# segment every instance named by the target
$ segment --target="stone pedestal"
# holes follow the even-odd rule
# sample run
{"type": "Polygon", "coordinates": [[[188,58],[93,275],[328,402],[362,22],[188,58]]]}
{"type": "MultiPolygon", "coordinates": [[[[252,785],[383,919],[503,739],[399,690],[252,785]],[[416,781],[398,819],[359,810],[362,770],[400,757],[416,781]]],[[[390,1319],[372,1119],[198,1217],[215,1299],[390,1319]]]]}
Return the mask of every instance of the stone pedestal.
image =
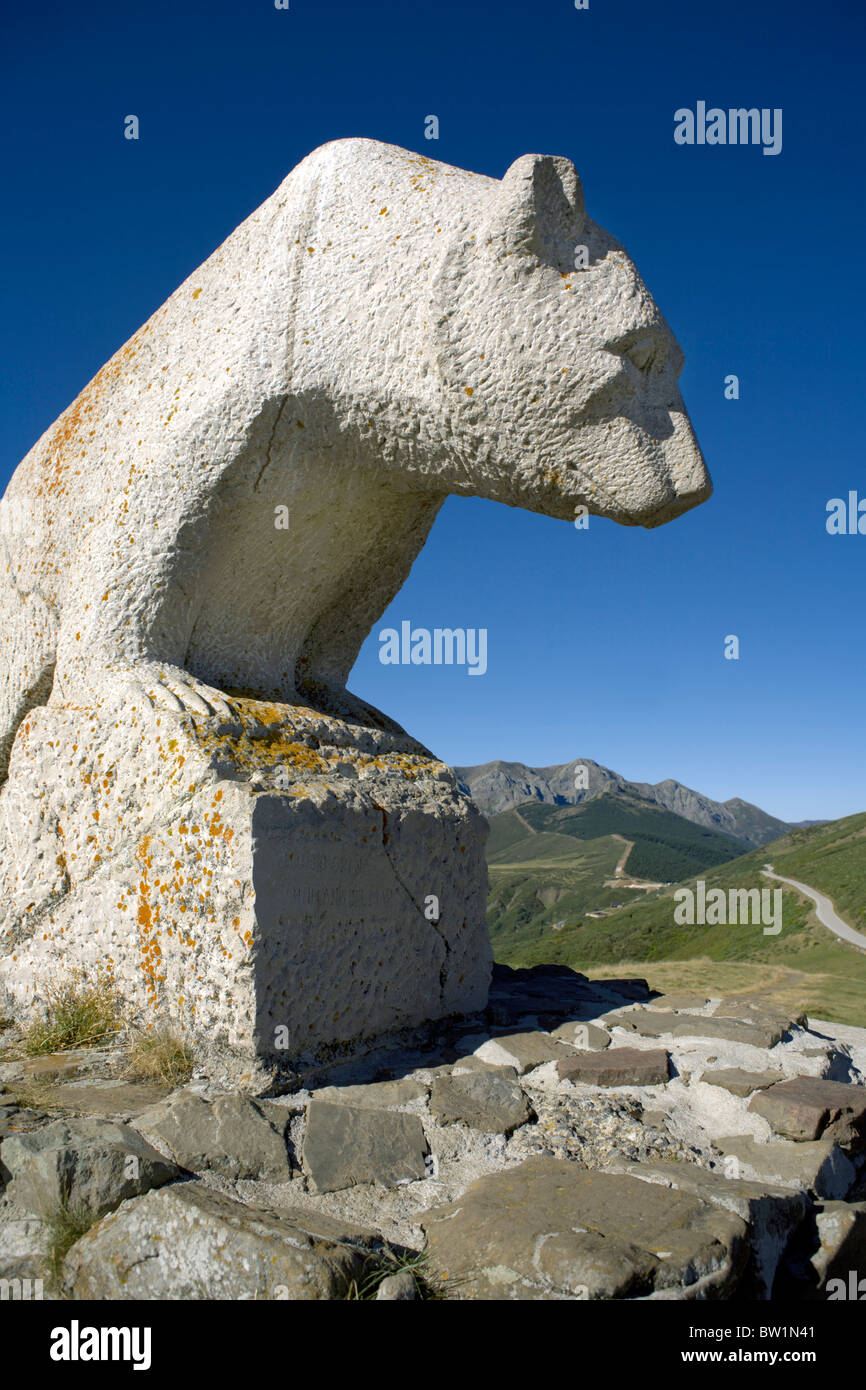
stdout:
{"type": "Polygon", "coordinates": [[[143,1026],[170,1025],[190,1036],[208,1069],[254,1088],[332,1057],[365,1051],[374,1041],[447,1016],[473,1012],[485,1005],[492,961],[485,920],[486,872],[483,855],[487,824],[457,788],[451,771],[407,736],[331,717],[310,709],[230,697],[229,715],[207,718],[161,710],[47,707],[32,711],[16,738],[8,780],[0,792],[0,987],[13,1014],[41,1009],[47,986],[100,964],[110,970],[129,1016],[143,1026]]]}

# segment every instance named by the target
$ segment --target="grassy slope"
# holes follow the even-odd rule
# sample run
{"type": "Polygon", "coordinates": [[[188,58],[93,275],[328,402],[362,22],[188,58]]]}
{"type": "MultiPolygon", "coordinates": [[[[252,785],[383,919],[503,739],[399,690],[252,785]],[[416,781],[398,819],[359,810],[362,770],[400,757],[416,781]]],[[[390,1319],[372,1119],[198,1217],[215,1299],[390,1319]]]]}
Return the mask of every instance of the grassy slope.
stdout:
{"type": "MultiPolygon", "coordinates": [[[[513,964],[562,963],[599,973],[650,973],[656,986],[689,983],[718,990],[718,981],[724,972],[781,992],[785,999],[819,1016],[866,1026],[866,953],[840,942],[815,919],[810,901],[790,889],[783,892],[783,929],[778,937],[764,936],[760,926],[679,926],[674,922],[672,888],[597,921],[565,928],[560,932],[533,932],[522,939],[518,930],[492,937],[498,958],[513,964]]],[[[765,888],[774,884],[759,873],[765,862],[772,862],[776,870],[826,892],[850,924],[866,931],[866,813],[824,825],[793,831],[772,844],[700,873],[709,888],[765,888]]]]}
{"type": "Polygon", "coordinates": [[[771,862],[777,871],[818,889],[831,897],[838,912],[852,927],[866,933],[866,813],[825,824],[795,831],[763,849],[765,862],[771,862]]]}
{"type": "Polygon", "coordinates": [[[587,841],[617,833],[634,842],[627,868],[629,873],[644,879],[672,882],[705,868],[737,857],[749,848],[744,842],[694,824],[671,812],[665,811],[640,798],[621,793],[606,793],[576,807],[531,803],[518,809],[523,819],[535,829],[555,832],[587,841]]]}
{"type": "Polygon", "coordinates": [[[559,939],[552,927],[562,921],[576,923],[588,913],[630,901],[635,893],[619,885],[605,888],[605,880],[611,880],[624,847],[617,834],[633,842],[625,874],[667,883],[741,855],[744,846],[731,838],[697,826],[638,798],[622,794],[605,794],[579,807],[531,803],[491,818],[487,853],[490,878],[488,921],[494,946],[501,959],[508,960],[516,949],[536,948],[543,953],[543,941],[559,939]]]}
{"type": "Polygon", "coordinates": [[[623,848],[622,843],[610,836],[584,843],[568,837],[543,832],[519,842],[506,852],[510,856],[506,864],[489,863],[488,921],[497,958],[507,961],[515,949],[536,945],[543,951],[542,942],[559,938],[552,928],[556,922],[581,919],[585,913],[624,899],[625,895],[622,889],[605,889],[604,880],[611,878],[623,848]]]}

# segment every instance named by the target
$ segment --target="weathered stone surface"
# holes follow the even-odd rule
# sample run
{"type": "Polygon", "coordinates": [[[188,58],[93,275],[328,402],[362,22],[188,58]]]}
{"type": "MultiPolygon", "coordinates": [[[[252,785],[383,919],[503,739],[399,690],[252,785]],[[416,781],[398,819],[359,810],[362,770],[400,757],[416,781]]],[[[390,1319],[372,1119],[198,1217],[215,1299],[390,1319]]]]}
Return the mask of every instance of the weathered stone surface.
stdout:
{"type": "Polygon", "coordinates": [[[743,1180],[734,1180],[691,1163],[679,1161],[657,1161],[652,1163],[631,1164],[625,1169],[629,1174],[641,1180],[668,1186],[693,1195],[734,1213],[743,1220],[747,1228],[753,1268],[749,1277],[749,1296],[769,1300],[780,1260],[791,1238],[806,1214],[807,1202],[803,1194],[772,1185],[743,1180]]]}
{"type": "Polygon", "coordinates": [[[427,1174],[425,1163],[428,1147],[422,1124],[418,1116],[391,1111],[364,1109],[347,1105],[314,1100],[306,1108],[306,1129],[303,1145],[303,1167],[319,1192],[337,1191],[360,1183],[375,1183],[384,1186],[424,1178],[427,1174]]]}
{"type": "MultiPolygon", "coordinates": [[[[0,1142],[8,1136],[27,1132],[40,1127],[47,1121],[47,1117],[44,1113],[27,1108],[16,1107],[4,1118],[0,1118],[0,1142]]],[[[0,1181],[3,1180],[2,1158],[0,1158],[0,1181]]]]}
{"type": "Polygon", "coordinates": [[[644,1010],[635,1010],[608,1020],[643,1036],[654,1037],[669,1036],[675,1038],[708,1038],[750,1045],[764,1049],[772,1048],[781,1040],[786,1030],[782,1024],[759,1020],[746,1022],[739,1019],[713,1016],[709,1017],[692,1014],[678,1014],[644,1010]]]}
{"type": "Polygon", "coordinates": [[[318,1101],[349,1104],[360,1108],[383,1109],[404,1105],[426,1098],[430,1088],[424,1083],[407,1079],[401,1079],[392,1081],[340,1086],[328,1086],[315,1091],[313,1098],[318,1101]]]}
{"type": "Polygon", "coordinates": [[[709,1003],[709,997],[702,993],[673,992],[659,995],[655,998],[647,1000],[645,1006],[648,1010],[668,1013],[685,1012],[701,1009],[709,1003]]]}
{"type": "Polygon", "coordinates": [[[6,1085],[30,1080],[45,1083],[60,1081],[70,1081],[84,1072],[93,1055],[91,1051],[86,1049],[76,1049],[63,1053],[38,1055],[33,1057],[19,1056],[10,1061],[0,1064],[0,1080],[6,1085]]]}
{"type": "MultiPolygon", "coordinates": [[[[829,1280],[842,1279],[847,1287],[851,1272],[855,1272],[856,1282],[866,1278],[866,1202],[849,1203],[828,1201],[817,1205],[814,1214],[819,1247],[812,1256],[811,1263],[816,1275],[818,1288],[825,1291],[829,1280]]],[[[858,1302],[866,1291],[865,1287],[858,1290],[858,1302]]]]}
{"type": "Polygon", "coordinates": [[[616,1086],[644,1086],[665,1084],[669,1080],[670,1070],[670,1053],[662,1049],[612,1048],[604,1053],[587,1053],[558,1061],[557,1068],[560,1078],[580,1083],[609,1087],[616,1086]]]}
{"type": "Polygon", "coordinates": [[[747,1258],[746,1225],[739,1217],[693,1196],[619,1175],[586,1170],[573,1163],[540,1157],[475,1182],[459,1200],[426,1213],[422,1219],[431,1269],[442,1279],[452,1281],[452,1298],[514,1300],[648,1298],[683,1299],[724,1295],[735,1288],[747,1258]]]}
{"type": "Polygon", "coordinates": [[[34,1213],[7,1201],[0,1205],[0,1279],[28,1279],[43,1278],[45,1273],[44,1262],[50,1248],[50,1232],[48,1226],[34,1213]]]}
{"type": "Polygon", "coordinates": [[[72,1208],[82,1208],[98,1216],[128,1199],[182,1176],[177,1166],[161,1156],[143,1137],[128,1126],[89,1117],[76,1120],[56,1121],[33,1132],[5,1137],[2,1146],[2,1162],[12,1175],[8,1193],[18,1205],[43,1216],[51,1215],[65,1202],[72,1208]]]}
{"type": "Polygon", "coordinates": [[[371,1241],[347,1229],[344,1241],[321,1231],[317,1216],[305,1215],[301,1226],[286,1213],[255,1210],[194,1183],[176,1185],[128,1202],[88,1231],[72,1248],[64,1263],[64,1289],[74,1299],[123,1300],[311,1300],[345,1298],[351,1281],[361,1277],[372,1248],[371,1241]]]}
{"type": "Polygon", "coordinates": [[[644,978],[608,978],[591,982],[593,988],[620,997],[624,1002],[631,1001],[635,1002],[648,1001],[650,994],[648,983],[644,978]]]}
{"type": "Polygon", "coordinates": [[[551,1030],[551,1037],[567,1044],[572,1047],[583,1050],[603,1050],[609,1047],[611,1042],[610,1034],[606,1030],[591,1023],[575,1022],[571,1021],[562,1024],[551,1030]]]}
{"type": "Polygon", "coordinates": [[[486,1061],[472,1053],[461,1057],[449,1067],[443,1070],[442,1074],[461,1075],[470,1072],[482,1072],[514,1078],[518,1075],[517,1068],[513,1065],[502,1064],[486,1061]]]}
{"type": "Polygon", "coordinates": [[[805,1013],[782,1010],[773,1000],[758,995],[754,996],[726,996],[713,1009],[713,1017],[728,1017],[755,1023],[785,1033],[796,1027],[806,1028],[808,1020],[805,1013]]]}
{"type": "Polygon", "coordinates": [[[566,967],[544,966],[515,970],[496,964],[488,1002],[487,1017],[493,1025],[508,1026],[528,1017],[536,1017],[543,1028],[549,1022],[559,1022],[563,1017],[593,1015],[605,1006],[601,1000],[610,1000],[611,996],[601,993],[580,974],[566,967]]]}
{"type": "Polygon", "coordinates": [[[418,1301],[417,1285],[413,1276],[409,1270],[403,1270],[396,1274],[386,1277],[381,1283],[378,1288],[376,1297],[377,1301],[418,1301]]]}
{"type": "Polygon", "coordinates": [[[483,1060],[498,1065],[511,1065],[522,1075],[540,1065],[573,1055],[573,1049],[543,1032],[531,1031],[500,1035],[484,1043],[476,1049],[476,1055],[483,1060]]]}
{"type": "Polygon", "coordinates": [[[792,1080],[780,1082],[752,1098],[748,1109],[763,1116],[777,1134],[796,1140],[809,1141],[823,1137],[837,1141],[842,1147],[858,1153],[866,1146],[866,1087],[812,1077],[799,1077],[792,1080]]]}
{"type": "Polygon", "coordinates": [[[132,1082],[89,1081],[58,1085],[51,1088],[51,1107],[76,1114],[126,1119],[135,1118],[167,1098],[168,1088],[132,1082]]]}
{"type": "Polygon", "coordinates": [[[777,1071],[771,1072],[756,1072],[735,1068],[704,1071],[699,1079],[704,1083],[720,1087],[741,1098],[745,1098],[758,1090],[764,1090],[781,1080],[781,1073],[777,1071]]]}
{"type": "Polygon", "coordinates": [[[530,1120],[533,1112],[525,1095],[517,1081],[493,1073],[470,1072],[465,1074],[439,1077],[434,1082],[431,1095],[431,1110],[439,1121],[446,1124],[460,1122],[472,1128],[492,1133],[510,1134],[513,1130],[530,1120]]]}
{"type": "Polygon", "coordinates": [[[170,1021],[247,1086],[396,1031],[485,1006],[491,959],[485,920],[484,822],[448,768],[386,718],[344,689],[369,628],[398,592],[447,494],[480,496],[572,521],[577,503],[624,524],[661,525],[706,499],[711,486],[676,384],[682,356],[628,255],[586,212],[578,174],[567,158],[524,155],[497,181],[372,141],[351,139],[316,149],[113,357],[20,463],[4,498],[0,609],[0,778],[5,777],[0,855],[0,985],[18,1016],[42,1007],[33,985],[109,958],[123,999],[141,1022],[170,1021]],[[593,272],[574,272],[574,245],[586,245],[593,272]]]}
{"type": "Polygon", "coordinates": [[[279,1182],[291,1179],[292,1169],[286,1141],[286,1129],[290,1117],[288,1110],[265,1101],[255,1101],[237,1092],[217,1097],[210,1103],[190,1090],[183,1090],[137,1117],[136,1126],[146,1134],[157,1136],[165,1143],[180,1166],[194,1172],[213,1171],[231,1179],[262,1179],[279,1182]]]}
{"type": "Polygon", "coordinates": [[[713,1137],[714,1146],[729,1159],[737,1159],[737,1164],[726,1163],[726,1172],[733,1177],[757,1178],[761,1181],[806,1191],[819,1198],[841,1199],[848,1195],[856,1176],[856,1170],[841,1148],[831,1140],[795,1143],[782,1140],[759,1143],[748,1135],[713,1137]]]}

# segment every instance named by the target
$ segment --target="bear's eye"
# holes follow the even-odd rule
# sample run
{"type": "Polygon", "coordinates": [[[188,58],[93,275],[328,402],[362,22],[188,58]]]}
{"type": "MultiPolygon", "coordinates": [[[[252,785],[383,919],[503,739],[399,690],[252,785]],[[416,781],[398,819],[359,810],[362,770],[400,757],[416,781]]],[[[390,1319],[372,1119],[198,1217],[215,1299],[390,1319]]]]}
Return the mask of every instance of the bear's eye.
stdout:
{"type": "Polygon", "coordinates": [[[638,370],[645,373],[651,370],[656,356],[657,344],[651,337],[645,337],[640,339],[628,348],[624,354],[638,370]]]}

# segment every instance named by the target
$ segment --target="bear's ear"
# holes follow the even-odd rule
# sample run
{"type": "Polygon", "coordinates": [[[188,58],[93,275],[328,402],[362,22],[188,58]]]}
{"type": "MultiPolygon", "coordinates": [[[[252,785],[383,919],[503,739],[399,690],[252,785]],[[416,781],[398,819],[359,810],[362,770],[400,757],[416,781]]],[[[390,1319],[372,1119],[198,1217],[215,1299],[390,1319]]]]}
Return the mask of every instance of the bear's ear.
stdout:
{"type": "Polygon", "coordinates": [[[528,254],[556,266],[563,261],[571,268],[574,263],[574,249],[580,238],[585,224],[585,208],[581,182],[573,163],[565,157],[528,154],[519,158],[510,166],[496,191],[487,230],[491,240],[501,238],[508,252],[528,254]]]}

